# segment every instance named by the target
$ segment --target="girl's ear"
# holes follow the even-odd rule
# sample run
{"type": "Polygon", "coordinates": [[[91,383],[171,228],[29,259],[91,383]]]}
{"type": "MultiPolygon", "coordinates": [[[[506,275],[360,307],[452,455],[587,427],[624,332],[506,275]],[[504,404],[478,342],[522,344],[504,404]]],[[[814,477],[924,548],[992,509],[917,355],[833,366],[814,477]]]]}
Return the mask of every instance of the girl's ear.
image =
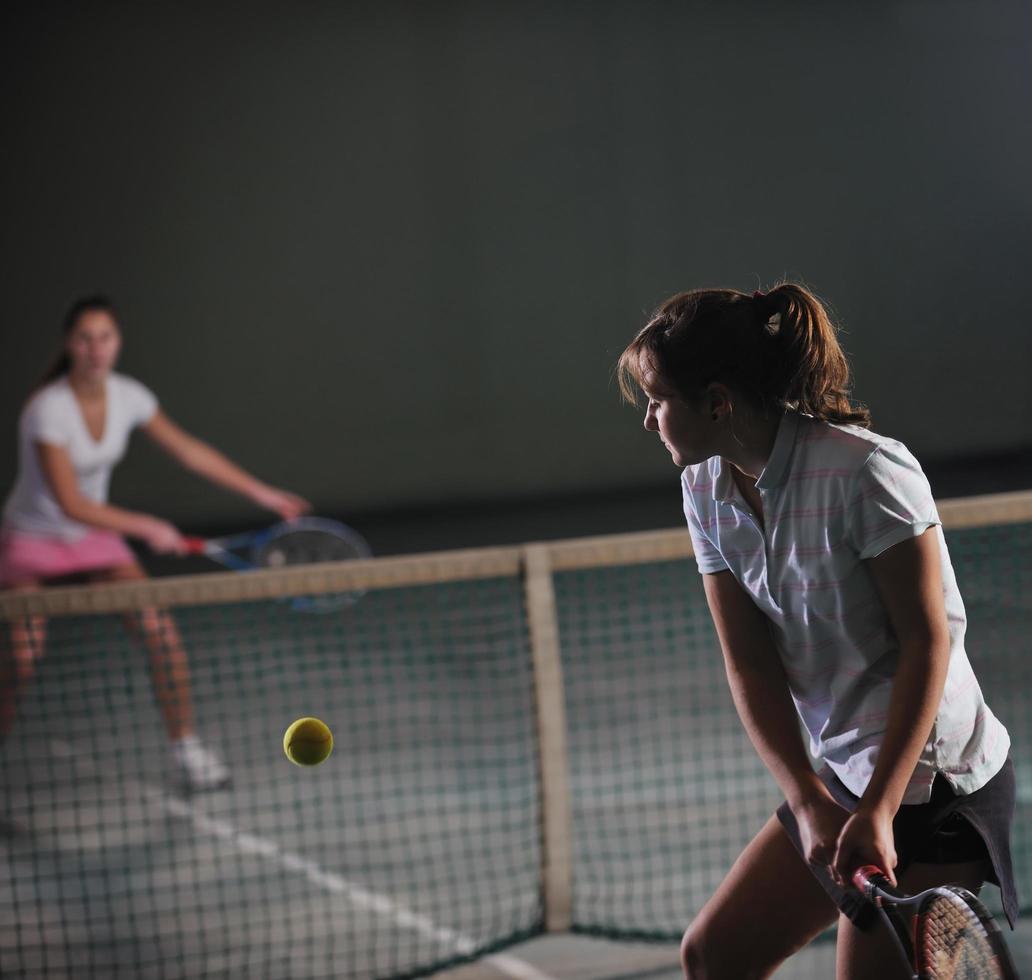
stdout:
{"type": "Polygon", "coordinates": [[[727,414],[731,409],[732,405],[729,391],[726,386],[718,382],[712,382],[707,386],[706,395],[706,407],[715,420],[722,414],[727,414]]]}

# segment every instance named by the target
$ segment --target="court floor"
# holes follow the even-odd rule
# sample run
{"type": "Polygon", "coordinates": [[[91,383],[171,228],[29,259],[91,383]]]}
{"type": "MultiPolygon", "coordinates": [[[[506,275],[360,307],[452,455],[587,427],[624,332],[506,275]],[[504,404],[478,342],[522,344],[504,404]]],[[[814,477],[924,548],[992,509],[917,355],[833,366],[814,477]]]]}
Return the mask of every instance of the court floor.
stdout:
{"type": "MultiPolygon", "coordinates": [[[[502,958],[489,959],[437,974],[440,980],[563,980],[681,980],[677,946],[672,944],[630,944],[582,936],[559,935],[537,938],[507,950],[502,958]]],[[[810,980],[817,977],[829,979],[834,978],[834,945],[822,940],[796,955],[775,974],[776,980],[810,980]]],[[[1006,938],[1021,976],[1032,976],[1032,919],[1024,919],[1006,938]]]]}

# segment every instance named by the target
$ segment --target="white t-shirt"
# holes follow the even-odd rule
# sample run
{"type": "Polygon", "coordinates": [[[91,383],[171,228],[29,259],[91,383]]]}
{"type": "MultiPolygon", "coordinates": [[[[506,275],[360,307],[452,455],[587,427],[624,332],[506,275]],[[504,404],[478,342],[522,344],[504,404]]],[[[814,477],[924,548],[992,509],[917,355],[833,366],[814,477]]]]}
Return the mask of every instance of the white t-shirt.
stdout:
{"type": "Polygon", "coordinates": [[[824,761],[854,795],[861,796],[872,775],[884,734],[899,652],[892,626],[864,561],[931,528],[938,540],[950,645],[949,673],[934,727],[906,791],[903,803],[927,802],[935,774],[940,771],[959,792],[966,794],[982,787],[1005,763],[1010,743],[1007,730],[986,705],[965,651],[966,610],[959,592],[930,487],[916,459],[901,443],[856,426],[825,423],[793,411],[783,414],[770,458],[755,484],[762,500],[764,528],[732,479],[731,466],[718,456],[686,468],[682,475],[684,506],[700,573],[729,570],[768,619],[813,756],[824,761]]]}
{"type": "Polygon", "coordinates": [[[107,502],[110,477],[114,465],[124,456],[131,430],[152,420],[159,405],[154,394],[137,380],[112,372],[107,378],[105,427],[101,439],[96,441],[88,430],[80,408],[66,376],[57,379],[37,391],[26,404],[19,421],[19,459],[17,480],[3,508],[4,525],[26,532],[71,541],[83,537],[91,528],[67,517],[62,510],[41,467],[37,447],[40,442],[63,447],[71,459],[82,495],[98,503],[107,502]]]}

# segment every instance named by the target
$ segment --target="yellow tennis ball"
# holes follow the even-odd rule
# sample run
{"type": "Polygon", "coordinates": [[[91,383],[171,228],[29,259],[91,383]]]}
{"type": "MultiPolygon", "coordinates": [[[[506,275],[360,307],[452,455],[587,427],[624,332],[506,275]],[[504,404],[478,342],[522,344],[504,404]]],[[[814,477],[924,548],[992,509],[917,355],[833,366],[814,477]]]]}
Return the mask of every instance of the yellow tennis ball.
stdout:
{"type": "Polygon", "coordinates": [[[333,746],[333,736],[328,726],[318,718],[304,717],[293,722],[285,732],[283,742],[285,754],[291,762],[301,766],[316,766],[323,762],[331,753],[333,746]]]}

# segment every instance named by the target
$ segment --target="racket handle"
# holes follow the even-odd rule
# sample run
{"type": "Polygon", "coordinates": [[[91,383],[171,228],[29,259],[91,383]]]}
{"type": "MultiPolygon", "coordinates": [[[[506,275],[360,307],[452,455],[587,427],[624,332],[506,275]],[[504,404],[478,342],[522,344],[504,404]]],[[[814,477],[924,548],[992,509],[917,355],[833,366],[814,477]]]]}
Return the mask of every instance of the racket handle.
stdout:
{"type": "Polygon", "coordinates": [[[185,553],[191,555],[205,555],[207,548],[207,541],[199,537],[183,536],[183,540],[185,547],[185,553]]]}
{"type": "Polygon", "coordinates": [[[870,898],[875,887],[882,888],[890,888],[891,884],[883,870],[875,865],[863,865],[852,874],[852,882],[855,888],[870,898]]]}

